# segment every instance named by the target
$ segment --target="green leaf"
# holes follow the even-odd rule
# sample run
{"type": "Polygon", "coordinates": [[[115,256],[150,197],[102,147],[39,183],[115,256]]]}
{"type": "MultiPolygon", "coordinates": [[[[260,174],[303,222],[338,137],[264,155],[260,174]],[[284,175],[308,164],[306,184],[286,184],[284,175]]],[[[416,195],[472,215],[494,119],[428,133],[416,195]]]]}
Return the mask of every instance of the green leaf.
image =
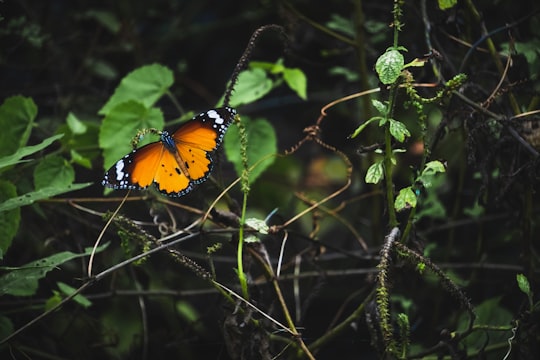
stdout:
{"type": "Polygon", "coordinates": [[[426,164],[423,171],[422,170],[422,175],[433,175],[437,173],[443,173],[447,170],[446,169],[444,165],[441,161],[436,160],[426,163],[426,164]]]}
{"type": "Polygon", "coordinates": [[[88,129],[88,127],[71,112],[70,112],[66,118],[66,122],[69,128],[72,133],[77,135],[84,134],[88,129]]]}
{"type": "Polygon", "coordinates": [[[37,114],[37,107],[32,99],[21,96],[14,96],[6,99],[0,106],[0,137],[0,157],[14,153],[26,144],[29,138],[34,120],[37,114]]]}
{"type": "Polygon", "coordinates": [[[201,320],[201,315],[198,311],[196,307],[195,307],[188,301],[180,300],[175,303],[175,308],[178,315],[186,322],[197,331],[201,333],[205,331],[203,323],[201,320]]]}
{"type": "Polygon", "coordinates": [[[153,128],[162,129],[164,125],[163,115],[160,109],[154,108],[146,108],[143,104],[136,101],[129,101],[120,104],[111,109],[103,121],[99,135],[99,144],[103,151],[105,169],[107,169],[123,156],[132,150],[131,140],[136,136],[139,129],[144,129],[153,128]]]}
{"type": "Polygon", "coordinates": [[[200,315],[201,316],[197,310],[192,304],[187,301],[181,300],[180,300],[175,303],[175,307],[178,314],[189,323],[195,322],[200,319],[200,315]]]}
{"type": "Polygon", "coordinates": [[[345,34],[352,38],[356,38],[356,34],[353,21],[350,18],[346,18],[336,14],[331,14],[331,20],[326,23],[326,26],[331,29],[345,34]]]}
{"type": "Polygon", "coordinates": [[[112,96],[99,112],[100,115],[106,115],[118,105],[131,100],[135,100],[141,103],[145,108],[149,108],[153,106],[159,98],[163,96],[174,82],[173,73],[169,68],[159,64],[154,64],[141,67],[131,72],[123,78],[112,96]]]}
{"type": "Polygon", "coordinates": [[[438,4],[440,9],[442,10],[446,10],[449,9],[453,7],[457,4],[457,0],[438,0],[438,4]]]}
{"type": "MultiPolygon", "coordinates": [[[[250,167],[257,163],[257,166],[250,171],[249,176],[250,183],[253,183],[275,160],[275,156],[269,156],[277,153],[277,139],[275,131],[272,125],[266,119],[257,119],[251,120],[247,117],[243,115],[242,121],[246,129],[248,145],[247,146],[247,154],[248,166],[250,167]],[[266,158],[259,163],[258,163],[262,158],[266,158]]],[[[240,139],[238,126],[230,127],[225,136],[224,148],[227,159],[233,163],[239,177],[243,171],[243,164],[240,152],[240,139]]]]}
{"type": "Polygon", "coordinates": [[[272,73],[276,72],[283,71],[284,67],[281,60],[279,58],[277,63],[270,62],[256,61],[250,61],[249,64],[249,68],[252,69],[259,68],[268,72],[272,72],[272,73]]]}
{"type": "Polygon", "coordinates": [[[245,220],[245,224],[255,230],[262,234],[268,234],[269,232],[269,227],[264,220],[256,218],[248,218],[245,220]]]}
{"type": "MultiPolygon", "coordinates": [[[[475,331],[461,341],[467,351],[468,357],[473,357],[485,348],[487,335],[490,343],[488,344],[497,344],[505,342],[511,335],[511,331],[509,325],[512,321],[513,317],[512,313],[500,305],[501,297],[495,297],[486,300],[475,307],[476,320],[475,321],[476,326],[490,326],[496,329],[492,331],[486,330],[482,331],[475,331]],[[500,331],[499,327],[507,327],[509,331],[500,331]],[[488,334],[484,331],[489,331],[488,334]]],[[[469,315],[464,312],[459,317],[458,324],[458,331],[464,331],[468,328],[469,322],[469,315]]]]}
{"type": "Polygon", "coordinates": [[[345,67],[340,66],[336,66],[329,69],[329,74],[332,75],[340,76],[344,76],[347,81],[351,82],[358,81],[359,79],[359,74],[356,72],[349,69],[345,67]]]}
{"type": "Polygon", "coordinates": [[[401,211],[407,209],[416,207],[417,202],[417,198],[414,192],[410,186],[405,188],[401,189],[398,195],[395,200],[394,206],[396,210],[397,211],[401,211]]]}
{"type": "Polygon", "coordinates": [[[0,316],[0,339],[4,339],[13,333],[14,329],[14,326],[12,322],[8,317],[1,315],[0,316]]]}
{"type": "MultiPolygon", "coordinates": [[[[1,260],[11,244],[18,230],[20,223],[20,208],[16,208],[6,211],[0,211],[0,260],[1,260]]],[[[16,187],[14,184],[5,180],[0,180],[0,204],[7,199],[17,196],[16,187]]]]}
{"type": "Polygon", "coordinates": [[[62,299],[62,298],[59,292],[57,291],[53,291],[53,295],[46,300],[44,308],[45,311],[48,311],[53,308],[57,306],[61,303],[62,299]]]}
{"type": "MultiPolygon", "coordinates": [[[[0,277],[0,296],[7,294],[17,296],[30,296],[36,293],[38,285],[38,280],[44,278],[48,272],[56,268],[60,265],[70,260],[77,258],[86,256],[91,253],[92,248],[87,248],[84,253],[73,253],[68,251],[59,253],[34,261],[15,269],[0,277]]],[[[101,252],[109,245],[107,244],[97,248],[97,252],[101,252]]]]}
{"type": "Polygon", "coordinates": [[[96,21],[106,28],[112,33],[114,34],[118,33],[121,28],[121,22],[113,12],[100,10],[89,10],[84,12],[82,16],[95,19],[96,21]]]}
{"type": "Polygon", "coordinates": [[[409,137],[410,133],[406,127],[402,122],[393,119],[389,119],[390,123],[390,132],[393,137],[400,142],[403,142],[405,139],[405,137],[409,137]]]}
{"type": "Polygon", "coordinates": [[[529,282],[526,276],[522,274],[517,274],[516,277],[517,282],[519,287],[521,291],[527,295],[528,297],[532,296],[532,292],[531,291],[529,282]]]}
{"type": "Polygon", "coordinates": [[[384,103],[378,100],[374,99],[372,100],[372,104],[377,111],[383,116],[387,115],[388,111],[388,106],[387,102],[384,102],[384,103]]]}
{"type": "Polygon", "coordinates": [[[427,163],[424,168],[421,174],[418,178],[417,181],[422,183],[424,187],[428,188],[432,186],[433,179],[436,174],[445,172],[446,170],[444,164],[439,161],[435,160],[427,163]]]}
{"type": "Polygon", "coordinates": [[[34,171],[34,183],[36,190],[48,187],[55,187],[60,188],[65,187],[73,183],[75,179],[75,172],[73,168],[65,158],[59,156],[54,155],[50,156],[47,156],[39,162],[34,171]]]}
{"type": "Polygon", "coordinates": [[[88,169],[92,169],[92,164],[90,159],[84,156],[75,150],[71,149],[70,152],[71,160],[75,163],[80,165],[88,169]]]}
{"type": "Polygon", "coordinates": [[[42,150],[48,146],[53,142],[58,139],[62,138],[65,135],[59,134],[48,138],[44,140],[39,144],[25,147],[21,148],[13,154],[2,158],[0,158],[0,169],[9,166],[22,162],[24,162],[22,158],[42,150]]]}
{"type": "Polygon", "coordinates": [[[376,184],[383,179],[384,173],[384,166],[382,160],[376,162],[369,167],[366,174],[365,178],[365,182],[368,183],[376,184]]]}
{"type": "Polygon", "coordinates": [[[353,138],[359,135],[364,129],[366,127],[371,123],[382,119],[382,117],[373,117],[371,118],[359,126],[349,137],[349,138],[353,138]]]}
{"type": "Polygon", "coordinates": [[[394,83],[398,78],[404,65],[404,59],[402,54],[397,50],[393,48],[390,48],[383,54],[378,58],[376,63],[375,68],[379,76],[381,82],[386,85],[394,83]]]}
{"type": "Polygon", "coordinates": [[[307,79],[303,71],[297,68],[285,68],[283,73],[285,81],[290,88],[297,93],[297,94],[301,99],[306,100],[307,98],[307,79]]]}
{"type": "Polygon", "coordinates": [[[89,182],[87,183],[83,183],[73,184],[63,187],[59,188],[55,187],[48,187],[40,189],[36,191],[27,193],[21,196],[11,198],[0,204],[0,212],[5,211],[32,204],[36,201],[45,199],[61,194],[81,189],[89,186],[94,183],[89,182]]]}
{"type": "MultiPolygon", "coordinates": [[[[64,295],[69,296],[76,292],[76,289],[62,282],[57,282],[57,285],[59,289],[64,295]]],[[[91,301],[82,295],[78,294],[73,297],[74,301],[80,305],[85,308],[89,308],[92,304],[91,301]]]]}
{"type": "Polygon", "coordinates": [[[268,94],[273,89],[273,83],[271,79],[267,77],[267,73],[263,70],[259,68],[253,68],[241,72],[238,78],[238,82],[232,95],[230,101],[231,106],[236,107],[242,104],[247,104],[252,103],[268,94]]]}

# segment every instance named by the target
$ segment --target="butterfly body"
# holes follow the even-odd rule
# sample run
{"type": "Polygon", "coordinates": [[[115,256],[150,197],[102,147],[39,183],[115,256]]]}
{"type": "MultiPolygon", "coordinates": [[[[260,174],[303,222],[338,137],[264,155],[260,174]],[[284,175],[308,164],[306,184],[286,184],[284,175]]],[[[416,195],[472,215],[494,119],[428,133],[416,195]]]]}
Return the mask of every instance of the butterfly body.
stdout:
{"type": "Polygon", "coordinates": [[[236,114],[236,110],[229,107],[224,107],[207,111],[196,116],[170,135],[166,130],[161,132],[159,141],[151,143],[134,150],[115,163],[106,173],[102,182],[104,186],[116,189],[145,189],[153,183],[159,191],[170,196],[182,196],[193,190],[194,186],[206,180],[212,171],[213,163],[212,155],[218,148],[229,125],[236,114]]]}

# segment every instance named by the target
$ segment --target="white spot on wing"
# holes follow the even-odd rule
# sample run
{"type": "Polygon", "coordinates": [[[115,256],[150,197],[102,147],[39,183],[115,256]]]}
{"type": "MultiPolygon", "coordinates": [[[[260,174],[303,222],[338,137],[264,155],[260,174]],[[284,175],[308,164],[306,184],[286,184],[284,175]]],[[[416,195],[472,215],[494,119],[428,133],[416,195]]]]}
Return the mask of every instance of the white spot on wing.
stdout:
{"type": "Polygon", "coordinates": [[[116,181],[119,181],[121,185],[122,184],[122,180],[125,176],[124,169],[124,160],[120,160],[116,163],[115,167],[116,173],[116,181]]]}

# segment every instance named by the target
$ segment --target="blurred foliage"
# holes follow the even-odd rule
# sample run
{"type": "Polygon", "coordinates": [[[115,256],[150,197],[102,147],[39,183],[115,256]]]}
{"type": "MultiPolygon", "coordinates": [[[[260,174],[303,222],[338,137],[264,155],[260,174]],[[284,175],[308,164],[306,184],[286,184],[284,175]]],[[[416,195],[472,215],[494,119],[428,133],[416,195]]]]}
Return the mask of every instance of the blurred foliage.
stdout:
{"type": "Polygon", "coordinates": [[[539,148],[538,81],[539,5],[534,1],[438,1],[352,2],[258,1],[220,2],[163,0],[155,1],[45,1],[0,1],[0,260],[0,354],[2,358],[139,359],[162,358],[305,358],[306,348],[317,359],[440,357],[535,358],[540,357],[539,246],[539,148]],[[254,29],[269,23],[283,24],[288,40],[273,32],[264,33],[255,47],[249,67],[242,72],[230,102],[238,111],[240,126],[231,125],[211,178],[184,197],[173,199],[149,191],[132,192],[117,216],[112,216],[126,191],[104,192],[101,182],[104,170],[129,150],[138,131],[151,127],[173,129],[197,113],[216,107],[221,101],[233,70],[254,29]],[[249,301],[269,317],[233,297],[223,286],[238,292],[237,245],[240,235],[252,240],[244,245],[243,266],[249,285],[249,301]],[[199,222],[219,194],[254,164],[244,204],[241,186],[235,184],[215,205],[203,222],[199,222]],[[98,238],[108,245],[97,248],[89,275],[89,255],[98,238]],[[249,218],[246,234],[239,235],[239,223],[249,218]],[[473,323],[467,309],[468,299],[476,311],[473,323]],[[286,325],[292,335],[269,318],[286,325]]]}

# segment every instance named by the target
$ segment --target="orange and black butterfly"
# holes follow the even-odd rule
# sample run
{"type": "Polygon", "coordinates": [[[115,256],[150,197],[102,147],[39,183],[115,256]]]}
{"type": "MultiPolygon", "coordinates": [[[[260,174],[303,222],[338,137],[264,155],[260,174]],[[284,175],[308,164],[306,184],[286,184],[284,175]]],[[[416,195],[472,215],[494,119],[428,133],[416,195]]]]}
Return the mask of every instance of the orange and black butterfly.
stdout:
{"type": "Polygon", "coordinates": [[[236,110],[229,107],[224,107],[207,111],[196,116],[170,135],[167,131],[160,132],[160,140],[135,149],[114,164],[105,174],[102,184],[113,189],[145,189],[153,183],[161,193],[171,196],[182,196],[193,190],[194,186],[203,182],[207,179],[211,172],[213,165],[212,155],[218,148],[228,127],[236,114],[236,110]]]}

